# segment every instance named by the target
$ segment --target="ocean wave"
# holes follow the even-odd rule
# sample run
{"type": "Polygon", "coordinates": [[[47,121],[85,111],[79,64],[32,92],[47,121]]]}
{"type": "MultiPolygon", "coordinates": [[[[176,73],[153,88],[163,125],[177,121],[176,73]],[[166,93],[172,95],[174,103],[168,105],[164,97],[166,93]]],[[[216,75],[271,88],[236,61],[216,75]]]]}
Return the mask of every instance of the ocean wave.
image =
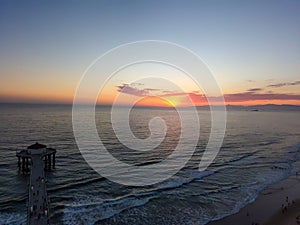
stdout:
{"type": "Polygon", "coordinates": [[[67,184],[61,185],[60,186],[58,185],[54,187],[50,188],[48,188],[48,192],[54,192],[65,189],[69,189],[73,187],[77,187],[82,186],[96,182],[103,181],[107,179],[103,177],[98,177],[96,178],[86,179],[74,181],[67,184]]]}
{"type": "Polygon", "coordinates": [[[255,154],[259,152],[259,150],[257,150],[252,152],[246,153],[245,152],[242,156],[235,158],[229,160],[222,163],[228,164],[232,164],[240,161],[251,157],[255,155],[255,154]]]}
{"type": "Polygon", "coordinates": [[[213,174],[215,172],[211,171],[201,171],[201,172],[197,170],[186,170],[182,176],[176,175],[169,179],[160,183],[156,184],[154,190],[159,190],[176,188],[189,183],[196,179],[199,179],[213,174]]]}
{"type": "Polygon", "coordinates": [[[0,224],[3,225],[15,225],[26,224],[26,214],[24,213],[1,213],[0,211],[0,224]]]}
{"type": "MultiPolygon", "coordinates": [[[[290,176],[292,171],[291,166],[289,169],[283,170],[273,170],[265,171],[259,174],[257,174],[256,181],[247,183],[247,184],[232,185],[228,187],[222,187],[217,190],[213,190],[205,193],[207,195],[225,193],[226,196],[232,196],[235,203],[232,208],[227,208],[219,211],[223,213],[219,213],[209,220],[208,219],[207,223],[221,219],[225,217],[239,212],[242,208],[251,203],[254,202],[261,192],[271,185],[280,181],[290,176]],[[229,193],[234,190],[238,190],[239,199],[229,193]]],[[[223,199],[218,197],[217,199],[223,199]]],[[[290,164],[285,163],[288,165],[290,164]]]]}
{"type": "Polygon", "coordinates": [[[82,199],[77,199],[78,202],[76,202],[72,205],[67,205],[65,208],[62,221],[63,221],[63,224],[87,224],[87,225],[96,223],[97,221],[106,219],[111,217],[121,212],[126,209],[139,206],[146,204],[149,200],[153,198],[153,196],[143,197],[130,196],[126,196],[116,199],[108,200],[96,199],[96,196],[90,197],[86,196],[84,200],[82,199]]]}
{"type": "Polygon", "coordinates": [[[176,175],[165,181],[151,186],[142,190],[134,191],[129,194],[113,199],[102,199],[96,196],[83,196],[75,198],[74,202],[65,206],[63,217],[63,223],[66,224],[94,224],[95,222],[109,218],[125,210],[133,207],[137,207],[145,204],[151,200],[158,197],[157,193],[167,189],[177,188],[181,186],[189,183],[196,179],[199,179],[210,175],[214,173],[212,171],[208,171],[200,172],[196,170],[186,170],[182,172],[182,176],[176,175]]]}

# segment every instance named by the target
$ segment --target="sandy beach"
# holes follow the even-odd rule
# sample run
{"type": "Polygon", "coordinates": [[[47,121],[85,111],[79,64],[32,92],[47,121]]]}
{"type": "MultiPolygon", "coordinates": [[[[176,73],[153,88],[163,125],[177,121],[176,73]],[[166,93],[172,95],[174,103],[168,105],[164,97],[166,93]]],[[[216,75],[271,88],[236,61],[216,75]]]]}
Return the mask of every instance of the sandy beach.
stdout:
{"type": "Polygon", "coordinates": [[[300,175],[296,176],[292,176],[278,183],[272,185],[268,188],[261,192],[257,199],[255,201],[241,209],[238,213],[229,216],[217,221],[210,222],[208,225],[266,225],[300,225],[300,175]]]}

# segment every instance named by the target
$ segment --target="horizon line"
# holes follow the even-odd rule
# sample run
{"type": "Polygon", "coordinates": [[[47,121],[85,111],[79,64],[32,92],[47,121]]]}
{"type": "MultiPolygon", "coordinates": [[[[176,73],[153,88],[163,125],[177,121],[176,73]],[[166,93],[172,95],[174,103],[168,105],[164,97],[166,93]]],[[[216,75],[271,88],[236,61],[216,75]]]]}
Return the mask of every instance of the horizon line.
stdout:
{"type": "MultiPolygon", "coordinates": [[[[281,107],[288,106],[300,107],[300,103],[299,105],[295,104],[276,104],[270,103],[268,104],[262,104],[246,105],[238,104],[240,105],[231,104],[217,105],[219,104],[212,105],[206,104],[206,105],[186,106],[179,106],[175,107],[169,106],[158,106],[152,105],[154,106],[148,105],[136,105],[133,107],[140,108],[186,108],[197,107],[195,108],[202,107],[208,107],[212,106],[215,107],[226,106],[226,107],[230,106],[237,107],[241,107],[270,106],[277,106],[281,107]]],[[[60,105],[71,106],[74,104],[73,103],[53,102],[0,102],[0,104],[4,104],[11,105],[15,104],[22,105],[60,105]]],[[[97,104],[94,106],[112,107],[112,104],[97,104]]],[[[115,105],[118,107],[130,107],[130,105],[115,105]]],[[[86,106],[91,105],[91,103],[83,103],[79,105],[86,106]]]]}

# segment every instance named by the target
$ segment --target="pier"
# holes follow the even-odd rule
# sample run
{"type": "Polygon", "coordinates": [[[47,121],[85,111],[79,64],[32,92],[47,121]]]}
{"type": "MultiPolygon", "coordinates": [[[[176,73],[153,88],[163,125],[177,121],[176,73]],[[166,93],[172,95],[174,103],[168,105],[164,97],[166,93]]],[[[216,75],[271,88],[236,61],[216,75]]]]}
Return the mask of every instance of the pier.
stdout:
{"type": "Polygon", "coordinates": [[[56,150],[51,148],[46,148],[48,146],[37,143],[30,146],[25,150],[15,153],[18,158],[18,165],[20,170],[21,168],[24,173],[30,171],[30,179],[29,183],[28,200],[28,204],[27,225],[49,225],[49,203],[47,195],[46,183],[45,174],[44,170],[51,170],[51,166],[55,169],[55,156],[56,150]],[[29,163],[30,165],[30,170],[29,169],[29,163]]]}
{"type": "Polygon", "coordinates": [[[44,169],[46,170],[50,170],[55,168],[55,163],[56,149],[51,148],[47,148],[47,146],[42,144],[36,143],[32,145],[27,147],[28,148],[23,150],[15,152],[17,157],[18,157],[18,165],[19,171],[22,171],[23,173],[30,172],[30,170],[29,166],[31,166],[32,156],[32,152],[36,151],[34,150],[42,149],[41,157],[44,162],[44,169]]]}

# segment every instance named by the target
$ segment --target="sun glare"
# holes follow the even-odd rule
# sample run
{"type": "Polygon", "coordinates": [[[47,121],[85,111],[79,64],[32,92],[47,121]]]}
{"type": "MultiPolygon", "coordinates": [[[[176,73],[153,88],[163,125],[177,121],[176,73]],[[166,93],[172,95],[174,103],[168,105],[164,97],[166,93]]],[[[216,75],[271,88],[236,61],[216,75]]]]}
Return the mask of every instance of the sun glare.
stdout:
{"type": "Polygon", "coordinates": [[[178,98],[172,97],[174,98],[168,98],[167,101],[168,102],[170,106],[175,107],[179,106],[180,104],[180,100],[178,98]]]}
{"type": "Polygon", "coordinates": [[[135,105],[140,106],[158,107],[174,107],[175,105],[173,104],[176,104],[172,102],[163,98],[155,96],[148,96],[138,101],[135,105]]]}

